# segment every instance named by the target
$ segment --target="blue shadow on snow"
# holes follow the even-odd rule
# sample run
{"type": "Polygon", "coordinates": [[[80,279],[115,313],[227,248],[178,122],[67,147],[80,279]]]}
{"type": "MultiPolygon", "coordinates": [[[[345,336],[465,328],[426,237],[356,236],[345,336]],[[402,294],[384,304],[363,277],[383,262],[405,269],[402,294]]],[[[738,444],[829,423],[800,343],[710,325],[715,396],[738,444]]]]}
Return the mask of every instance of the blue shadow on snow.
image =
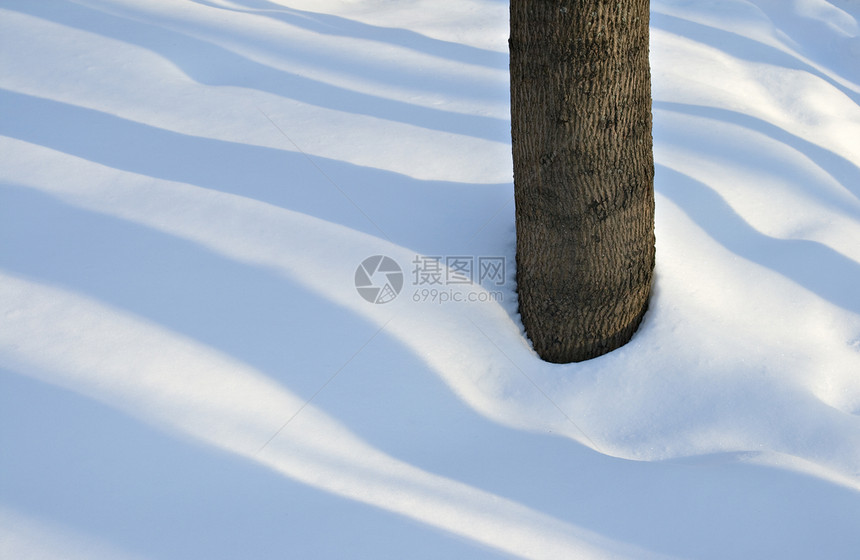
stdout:
{"type": "Polygon", "coordinates": [[[670,168],[657,164],[655,181],[658,191],[668,197],[689,215],[708,235],[739,256],[777,272],[828,301],[848,311],[860,314],[860,264],[818,242],[803,240],[777,239],[761,233],[751,226],[713,189],[703,183],[670,168]]]}
{"type": "Polygon", "coordinates": [[[60,24],[145,48],[163,57],[178,67],[190,78],[201,84],[212,86],[229,86],[252,89],[324,108],[408,124],[428,129],[502,142],[506,141],[509,134],[509,122],[505,119],[465,114],[430,108],[347,89],[278,69],[252,60],[213,43],[162,27],[110,14],[75,3],[64,2],[61,9],[57,9],[51,1],[18,1],[5,8],[60,24]]]}

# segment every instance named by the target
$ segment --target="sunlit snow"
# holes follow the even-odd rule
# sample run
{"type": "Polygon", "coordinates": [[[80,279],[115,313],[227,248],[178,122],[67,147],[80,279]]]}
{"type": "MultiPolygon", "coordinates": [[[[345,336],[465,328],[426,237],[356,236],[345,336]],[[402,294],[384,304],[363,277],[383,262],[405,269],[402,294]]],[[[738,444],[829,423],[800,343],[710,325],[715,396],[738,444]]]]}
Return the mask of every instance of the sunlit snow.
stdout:
{"type": "Polygon", "coordinates": [[[559,366],[539,361],[522,332],[516,304],[507,60],[508,3],[490,0],[0,0],[0,559],[107,559],[450,558],[852,559],[860,548],[860,9],[857,0],[652,0],[651,49],[657,205],[657,270],[651,308],[631,343],[594,361],[559,366]],[[394,301],[372,304],[356,290],[356,269],[377,254],[398,262],[403,283],[385,286],[388,269],[366,273],[394,301]]]}

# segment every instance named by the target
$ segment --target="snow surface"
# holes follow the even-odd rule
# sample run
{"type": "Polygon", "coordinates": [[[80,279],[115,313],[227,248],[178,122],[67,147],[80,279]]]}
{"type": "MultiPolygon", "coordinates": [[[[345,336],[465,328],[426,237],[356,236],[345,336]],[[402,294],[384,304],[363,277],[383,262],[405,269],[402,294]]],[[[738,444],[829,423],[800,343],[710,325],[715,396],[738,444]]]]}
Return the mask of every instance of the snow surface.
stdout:
{"type": "Polygon", "coordinates": [[[860,9],[858,0],[653,0],[651,21],[658,256],[654,298],[644,324],[630,345],[596,360],[564,366],[542,363],[530,349],[516,313],[507,59],[507,2],[492,0],[0,0],[0,542],[3,559],[544,558],[855,558],[860,546],[860,9]],[[354,289],[356,267],[372,255],[390,256],[403,268],[403,290],[392,303],[369,304],[354,289]],[[479,257],[504,257],[506,266],[500,282],[454,283],[458,256],[479,270],[479,257]]]}

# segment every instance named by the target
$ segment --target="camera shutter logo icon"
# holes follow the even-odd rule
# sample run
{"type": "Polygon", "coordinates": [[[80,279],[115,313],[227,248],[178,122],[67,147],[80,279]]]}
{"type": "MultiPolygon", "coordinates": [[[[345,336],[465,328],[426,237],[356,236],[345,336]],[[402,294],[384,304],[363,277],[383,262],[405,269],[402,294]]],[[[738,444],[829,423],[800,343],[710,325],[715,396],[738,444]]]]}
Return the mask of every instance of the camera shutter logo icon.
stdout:
{"type": "Polygon", "coordinates": [[[395,299],[402,289],[404,280],[402,269],[392,258],[382,255],[376,255],[364,259],[355,271],[355,286],[360,296],[370,303],[379,304],[387,303],[395,299]]]}

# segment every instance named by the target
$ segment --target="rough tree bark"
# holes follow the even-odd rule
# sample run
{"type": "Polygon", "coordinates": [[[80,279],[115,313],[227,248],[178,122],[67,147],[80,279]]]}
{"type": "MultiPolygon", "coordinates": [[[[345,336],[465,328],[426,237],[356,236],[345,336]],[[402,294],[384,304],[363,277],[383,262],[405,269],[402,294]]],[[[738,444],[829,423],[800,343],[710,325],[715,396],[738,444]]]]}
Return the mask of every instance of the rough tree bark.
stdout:
{"type": "Polygon", "coordinates": [[[536,351],[546,361],[562,363],[586,360],[610,351],[629,341],[647,309],[655,257],[653,171],[649,53],[649,0],[510,0],[510,63],[512,130],[517,237],[517,282],[521,319],[536,351]]]}

